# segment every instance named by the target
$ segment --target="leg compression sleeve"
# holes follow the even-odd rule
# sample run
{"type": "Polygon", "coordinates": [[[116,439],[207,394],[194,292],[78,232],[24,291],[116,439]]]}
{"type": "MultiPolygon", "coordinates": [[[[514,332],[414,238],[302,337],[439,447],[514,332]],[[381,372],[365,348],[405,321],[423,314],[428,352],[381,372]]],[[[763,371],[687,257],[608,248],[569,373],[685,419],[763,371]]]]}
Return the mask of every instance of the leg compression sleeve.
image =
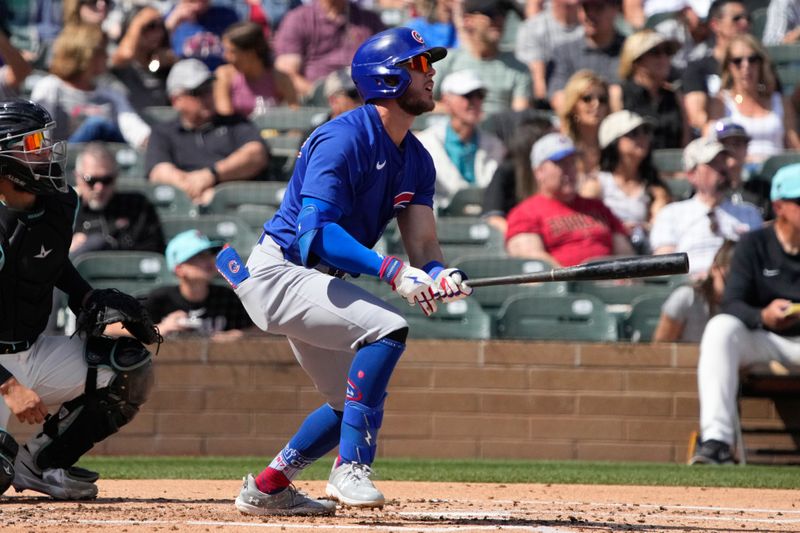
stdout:
{"type": "Polygon", "coordinates": [[[404,343],[385,337],[378,341],[364,346],[358,350],[352,362],[348,376],[347,391],[347,400],[356,401],[368,406],[374,406],[383,401],[390,377],[405,347],[404,343]]]}
{"type": "Polygon", "coordinates": [[[336,447],[340,437],[342,413],[334,410],[326,404],[309,414],[299,429],[286,446],[270,465],[271,468],[282,471],[287,478],[291,479],[301,470],[336,447]]]}

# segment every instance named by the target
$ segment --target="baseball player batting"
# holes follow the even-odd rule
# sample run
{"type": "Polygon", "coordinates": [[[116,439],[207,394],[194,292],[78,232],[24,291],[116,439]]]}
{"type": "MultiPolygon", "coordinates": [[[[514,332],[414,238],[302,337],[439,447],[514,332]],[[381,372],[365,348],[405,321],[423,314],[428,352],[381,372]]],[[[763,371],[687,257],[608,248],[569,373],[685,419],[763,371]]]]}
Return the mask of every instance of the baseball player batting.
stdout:
{"type": "Polygon", "coordinates": [[[433,209],[435,171],[430,155],[409,131],[415,117],[433,109],[433,63],[446,56],[445,48],[427,46],[420,33],[400,26],[372,36],[357,50],[352,61],[352,77],[365,104],[317,128],[301,148],[296,167],[279,210],[264,226],[264,232],[244,268],[231,248],[221,251],[217,267],[229,279],[255,324],[265,331],[286,336],[299,363],[325,398],[325,403],[309,414],[291,440],[259,475],[248,474],[235,504],[242,513],[260,515],[295,515],[334,514],[336,502],[326,499],[311,499],[290,484],[300,471],[339,445],[326,490],[327,496],[347,506],[382,507],[385,498],[370,480],[390,377],[404,349],[409,326],[400,312],[391,305],[343,279],[346,274],[379,276],[412,305],[418,305],[427,316],[436,311],[438,303],[466,297],[472,291],[463,284],[465,273],[445,266],[436,233],[433,209]],[[396,217],[410,263],[371,251],[390,220],[396,217]]]}
{"type": "Polygon", "coordinates": [[[97,495],[97,473],[73,466],[84,453],[131,421],[148,394],[152,381],[151,353],[134,338],[112,339],[101,335],[109,317],[123,322],[130,332],[148,344],[160,338],[138,300],[114,290],[93,290],[70,262],[68,254],[79,202],[77,194],[64,180],[65,143],[50,140],[55,123],[45,108],[29,100],[0,100],[0,396],[0,495],[12,485],[18,490],[29,489],[60,499],[91,499],[97,495]],[[54,286],[68,294],[70,307],[78,316],[79,336],[43,336],[52,307],[54,286]],[[25,444],[20,446],[6,429],[12,413],[20,421],[44,426],[25,444]]]}

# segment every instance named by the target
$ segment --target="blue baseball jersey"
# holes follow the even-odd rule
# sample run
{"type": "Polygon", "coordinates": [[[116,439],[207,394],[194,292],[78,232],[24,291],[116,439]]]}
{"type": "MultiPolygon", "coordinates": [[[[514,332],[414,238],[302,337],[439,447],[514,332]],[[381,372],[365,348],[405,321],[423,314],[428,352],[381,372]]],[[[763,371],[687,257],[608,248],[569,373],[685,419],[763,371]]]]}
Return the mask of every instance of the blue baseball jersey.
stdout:
{"type": "Polygon", "coordinates": [[[431,156],[414,135],[408,132],[400,147],[396,146],[385,130],[374,105],[367,104],[323,124],[312,133],[300,149],[295,169],[279,209],[272,219],[264,223],[264,229],[283,250],[287,259],[297,264],[302,264],[296,236],[297,218],[304,197],[316,198],[338,206],[343,214],[337,223],[360,243],[369,248],[376,244],[390,220],[411,203],[432,207],[435,183],[435,170],[431,156]]]}

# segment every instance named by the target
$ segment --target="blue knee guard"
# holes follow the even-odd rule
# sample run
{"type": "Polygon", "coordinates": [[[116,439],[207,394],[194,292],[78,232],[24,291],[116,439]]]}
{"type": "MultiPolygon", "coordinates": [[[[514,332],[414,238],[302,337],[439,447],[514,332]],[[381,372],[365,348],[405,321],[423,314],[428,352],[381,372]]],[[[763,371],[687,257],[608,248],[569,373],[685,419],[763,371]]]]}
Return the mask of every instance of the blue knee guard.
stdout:
{"type": "Polygon", "coordinates": [[[382,424],[386,394],[376,407],[369,407],[361,403],[350,400],[346,401],[343,418],[339,454],[343,462],[354,462],[369,465],[373,463],[376,456],[378,432],[382,424]]]}

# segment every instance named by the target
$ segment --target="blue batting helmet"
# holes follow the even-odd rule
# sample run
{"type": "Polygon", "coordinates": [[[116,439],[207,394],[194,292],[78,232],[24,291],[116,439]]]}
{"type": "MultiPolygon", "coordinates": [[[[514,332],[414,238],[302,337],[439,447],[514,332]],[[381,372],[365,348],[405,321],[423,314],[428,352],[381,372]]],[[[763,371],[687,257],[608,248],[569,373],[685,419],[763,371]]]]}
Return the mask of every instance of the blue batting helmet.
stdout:
{"type": "Polygon", "coordinates": [[[375,99],[387,98],[391,99],[401,97],[411,83],[411,76],[407,70],[396,65],[417,56],[427,54],[431,63],[446,57],[447,51],[444,47],[429,47],[417,31],[406,27],[396,27],[374,35],[362,44],[356,52],[352,61],[351,76],[362,98],[366,102],[375,99]]]}

